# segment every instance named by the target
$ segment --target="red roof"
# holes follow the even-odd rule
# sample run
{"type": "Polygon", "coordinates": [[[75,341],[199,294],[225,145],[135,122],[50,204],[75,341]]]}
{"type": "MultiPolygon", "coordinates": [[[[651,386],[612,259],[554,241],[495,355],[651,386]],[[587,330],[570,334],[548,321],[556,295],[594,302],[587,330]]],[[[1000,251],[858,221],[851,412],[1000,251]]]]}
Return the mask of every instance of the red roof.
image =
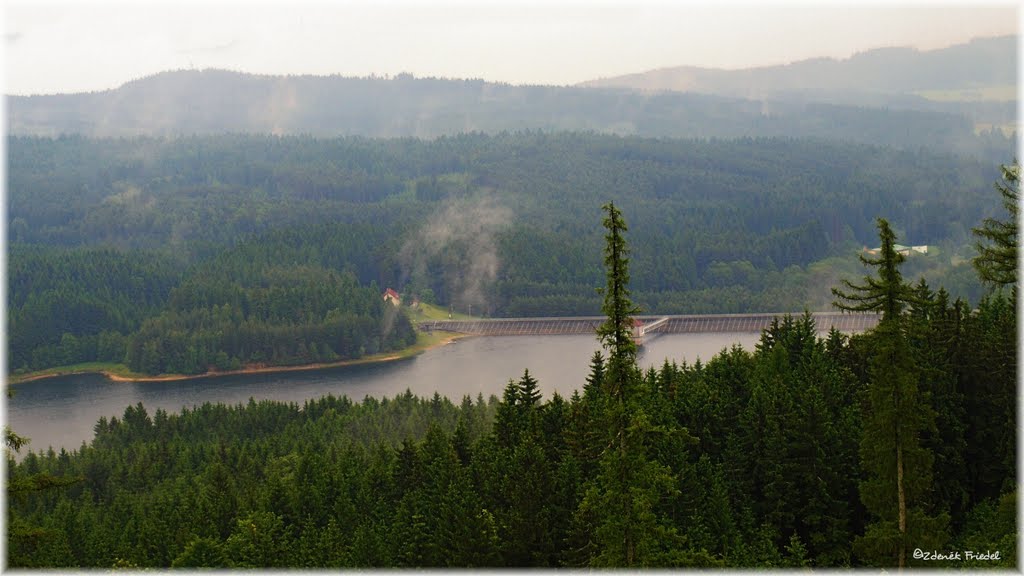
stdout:
{"type": "Polygon", "coordinates": [[[387,288],[383,296],[384,298],[391,297],[400,300],[400,297],[398,293],[392,289],[391,288],[387,288]]]}

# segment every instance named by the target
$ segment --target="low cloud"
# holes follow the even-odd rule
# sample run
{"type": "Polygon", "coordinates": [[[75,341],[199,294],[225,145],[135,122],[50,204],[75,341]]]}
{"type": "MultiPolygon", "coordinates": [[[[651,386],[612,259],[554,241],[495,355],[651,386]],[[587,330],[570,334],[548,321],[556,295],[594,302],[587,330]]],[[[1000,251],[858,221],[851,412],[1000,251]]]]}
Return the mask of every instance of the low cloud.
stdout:
{"type": "Polygon", "coordinates": [[[459,308],[476,307],[479,312],[487,308],[487,290],[496,278],[501,265],[497,244],[497,234],[510,226],[512,211],[489,196],[479,196],[473,198],[452,200],[445,203],[403,247],[399,255],[403,273],[402,281],[403,285],[411,278],[417,280],[426,279],[428,262],[439,260],[444,263],[443,273],[452,304],[459,308]]]}

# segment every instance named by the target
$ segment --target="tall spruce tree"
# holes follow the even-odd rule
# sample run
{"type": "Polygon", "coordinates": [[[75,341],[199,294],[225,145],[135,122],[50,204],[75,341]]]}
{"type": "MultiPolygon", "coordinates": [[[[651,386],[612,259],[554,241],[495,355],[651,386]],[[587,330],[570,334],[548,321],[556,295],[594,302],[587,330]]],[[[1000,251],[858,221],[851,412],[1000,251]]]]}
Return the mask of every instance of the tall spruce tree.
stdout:
{"type": "Polygon", "coordinates": [[[629,393],[627,389],[630,383],[635,381],[637,347],[633,337],[633,317],[641,311],[630,300],[629,280],[629,250],[624,237],[627,227],[620,211],[611,202],[602,207],[608,213],[603,222],[606,229],[604,256],[607,280],[606,288],[602,291],[604,296],[602,310],[607,319],[597,329],[598,336],[609,354],[606,366],[607,376],[605,380],[611,398],[621,403],[629,393]]]}
{"type": "Polygon", "coordinates": [[[679,543],[677,533],[659,515],[658,504],[663,495],[675,489],[669,469],[646,457],[645,437],[658,432],[645,412],[638,388],[642,380],[636,364],[637,347],[632,335],[633,316],[640,311],[630,300],[627,248],[624,236],[626,226],[621,213],[612,202],[602,207],[608,213],[603,223],[607,230],[604,254],[607,278],[603,308],[607,319],[596,331],[608,354],[602,385],[605,433],[601,438],[603,449],[597,476],[586,490],[578,515],[593,518],[592,530],[596,549],[589,562],[591,566],[615,567],[656,566],[670,561],[666,553],[679,543]]]}
{"type": "Polygon", "coordinates": [[[881,243],[880,257],[876,259],[861,257],[863,264],[878,268],[878,277],[866,276],[863,284],[843,282],[850,292],[833,288],[833,294],[839,298],[832,304],[841,310],[856,312],[880,312],[883,318],[873,332],[868,374],[867,409],[864,419],[860,455],[866,478],[861,484],[861,500],[876,520],[866,527],[865,535],[855,541],[854,549],[862,559],[877,565],[903,567],[907,565],[907,549],[911,546],[925,548],[944,544],[948,516],[929,517],[925,512],[932,482],[933,454],[921,446],[921,432],[934,430],[935,415],[929,403],[918,391],[919,379],[905,332],[903,311],[917,300],[912,290],[903,280],[899,268],[904,258],[895,251],[895,235],[884,218],[877,221],[881,243]]]}

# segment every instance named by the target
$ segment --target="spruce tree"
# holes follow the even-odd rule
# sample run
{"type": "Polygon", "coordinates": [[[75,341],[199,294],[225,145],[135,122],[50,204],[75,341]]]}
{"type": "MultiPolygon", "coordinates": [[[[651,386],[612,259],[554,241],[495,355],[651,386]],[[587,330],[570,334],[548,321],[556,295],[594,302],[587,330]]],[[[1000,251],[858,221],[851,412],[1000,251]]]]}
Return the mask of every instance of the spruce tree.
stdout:
{"type": "Polygon", "coordinates": [[[972,344],[965,348],[963,375],[969,420],[968,431],[968,458],[974,485],[972,499],[976,501],[1014,490],[1016,485],[1016,443],[1017,341],[1017,268],[1018,262],[1019,162],[1002,168],[1002,181],[996,184],[1009,217],[1006,221],[989,218],[973,232],[981,239],[976,245],[979,254],[973,262],[981,280],[997,288],[1010,287],[1009,297],[999,293],[983,298],[975,313],[968,316],[965,323],[965,340],[972,344]]]}
{"type": "Polygon", "coordinates": [[[658,432],[645,412],[639,390],[641,379],[636,363],[637,347],[632,337],[633,317],[639,310],[630,300],[627,248],[624,236],[626,225],[619,210],[610,202],[602,208],[608,213],[603,225],[607,228],[605,254],[607,281],[602,309],[608,319],[597,329],[598,336],[608,353],[602,387],[605,433],[601,439],[603,451],[597,476],[585,491],[577,517],[591,519],[595,549],[590,566],[618,567],[627,566],[654,566],[665,561],[665,548],[672,549],[678,542],[678,535],[660,519],[657,505],[664,494],[674,490],[674,482],[667,468],[648,458],[645,437],[658,432]]]}
{"type": "Polygon", "coordinates": [[[518,443],[521,430],[521,413],[519,392],[520,388],[518,383],[510,379],[505,387],[502,400],[499,404],[495,417],[493,432],[498,446],[504,450],[511,450],[518,443]]]}
{"type": "Polygon", "coordinates": [[[866,276],[863,284],[843,283],[851,292],[833,289],[833,294],[840,298],[833,305],[844,311],[881,312],[882,318],[872,335],[872,347],[868,370],[867,411],[864,417],[860,454],[863,469],[867,477],[861,484],[861,501],[876,519],[866,527],[866,534],[855,541],[855,549],[861,557],[874,564],[906,566],[908,546],[923,548],[942,545],[948,520],[945,515],[930,517],[926,515],[927,498],[931,490],[933,454],[921,446],[921,432],[934,430],[934,413],[926,399],[922,398],[918,387],[919,377],[905,333],[903,310],[918,301],[911,288],[903,281],[899,268],[904,258],[895,251],[895,236],[886,220],[878,218],[881,253],[878,259],[860,258],[864,264],[878,268],[878,277],[866,276]]]}
{"type": "Polygon", "coordinates": [[[526,369],[523,376],[518,383],[518,392],[519,406],[523,412],[528,413],[540,406],[540,400],[542,395],[539,389],[539,384],[537,380],[531,376],[528,369],[526,369]]]}
{"type": "Polygon", "coordinates": [[[968,467],[965,457],[967,450],[965,435],[967,420],[963,382],[959,378],[958,367],[963,365],[962,302],[950,307],[948,294],[942,289],[933,294],[922,277],[916,288],[917,296],[926,305],[916,306],[911,315],[908,331],[914,360],[920,374],[919,386],[922,391],[926,391],[935,412],[935,433],[925,432],[921,437],[922,445],[934,453],[934,477],[942,480],[936,483],[932,505],[935,512],[947,511],[951,518],[951,528],[955,531],[960,528],[969,504],[968,467]]]}
{"type": "Polygon", "coordinates": [[[607,280],[606,288],[602,291],[604,296],[602,310],[607,319],[597,329],[598,336],[609,355],[606,367],[607,377],[605,381],[613,399],[621,402],[628,393],[626,389],[630,380],[635,378],[637,347],[632,334],[633,318],[640,310],[630,300],[628,258],[629,250],[624,237],[627,228],[620,211],[611,202],[602,207],[608,213],[603,222],[606,229],[604,256],[607,280]]]}
{"type": "Polygon", "coordinates": [[[1019,177],[1020,166],[1016,163],[1009,166],[1001,166],[1002,180],[994,185],[1002,197],[1004,206],[1009,214],[1009,219],[1004,221],[993,218],[985,219],[981,227],[973,229],[973,233],[981,239],[975,244],[978,254],[973,263],[982,281],[997,286],[1015,286],[1017,281],[1018,253],[1019,177]]]}
{"type": "Polygon", "coordinates": [[[604,359],[600,351],[596,350],[591,358],[590,371],[583,388],[585,397],[592,399],[598,395],[600,391],[600,387],[603,383],[605,370],[604,359]]]}
{"type": "Polygon", "coordinates": [[[832,287],[832,294],[838,298],[833,305],[843,311],[860,312],[874,312],[883,314],[883,320],[897,320],[908,304],[916,301],[913,291],[903,280],[899,268],[906,258],[895,250],[895,235],[887,221],[878,217],[877,222],[881,244],[880,255],[877,259],[868,258],[862,255],[859,258],[864,265],[878,268],[878,277],[865,276],[863,284],[855,284],[845,279],[841,282],[850,291],[846,292],[832,287]]]}

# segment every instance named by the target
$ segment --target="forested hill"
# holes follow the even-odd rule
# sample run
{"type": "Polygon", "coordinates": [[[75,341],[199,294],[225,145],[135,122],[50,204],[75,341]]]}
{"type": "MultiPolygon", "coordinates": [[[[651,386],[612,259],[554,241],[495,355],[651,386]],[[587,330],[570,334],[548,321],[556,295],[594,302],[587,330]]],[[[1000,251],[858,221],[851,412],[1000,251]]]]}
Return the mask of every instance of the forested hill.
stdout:
{"type": "Polygon", "coordinates": [[[628,87],[638,89],[691,91],[711,94],[752,96],[796,92],[852,91],[856,94],[930,94],[934,91],[942,90],[979,100],[1013,100],[1017,81],[1017,36],[976,39],[968,43],[935,50],[921,51],[907,47],[882,48],[860,52],[846,59],[818,58],[798,61],[789,64],[736,70],[727,70],[682,66],[584,82],[581,86],[600,87],[628,87]],[[1006,93],[985,93],[983,89],[1001,87],[1014,90],[1006,93]]]}
{"type": "Polygon", "coordinates": [[[602,199],[617,198],[633,227],[633,289],[637,302],[650,313],[737,313],[828,309],[837,278],[859,274],[858,252],[877,243],[872,219],[885,213],[907,245],[929,245],[929,254],[907,259],[907,277],[925,276],[951,293],[977,302],[982,290],[971,270],[971,228],[1000,210],[991,185],[999,177],[997,165],[921,151],[902,152],[883,147],[791,139],[665,140],[586,134],[517,134],[448,136],[437,140],[244,136],[110,139],[14,137],[9,139],[9,356],[11,369],[34,369],[92,359],[123,360],[141,371],[191,371],[243,362],[293,363],[358,355],[399,347],[411,338],[411,328],[398,316],[393,333],[378,293],[388,286],[439,305],[490,316],[592,315],[600,312],[601,233],[593,228],[602,199]]]}
{"type": "Polygon", "coordinates": [[[1017,36],[976,39],[968,43],[923,52],[912,48],[881,48],[858,53],[846,59],[819,58],[799,61],[788,64],[736,70],[711,69],[687,66],[673,67],[584,82],[580,86],[605,88],[616,87],[647,91],[673,91],[762,100],[807,101],[897,109],[937,111],[966,114],[978,124],[1012,126],[1016,124],[1017,91],[1017,36]]]}
{"type": "Polygon", "coordinates": [[[478,131],[488,133],[523,130],[584,131],[638,136],[725,138],[774,136],[822,138],[916,149],[922,146],[978,156],[997,163],[1012,155],[1012,141],[999,132],[976,135],[976,121],[963,113],[868,108],[869,102],[846,106],[811,102],[750,100],[678,93],[644,94],[617,89],[541,86],[515,86],[472,80],[417,78],[405,74],[392,78],[349,78],[337,76],[262,76],[219,70],[166,72],[127,83],[114,90],[83,94],[7,97],[8,131],[16,135],[42,135],[79,134],[96,137],[147,135],[193,135],[225,133],[306,134],[321,136],[358,135],[373,137],[434,137],[478,131]]]}

